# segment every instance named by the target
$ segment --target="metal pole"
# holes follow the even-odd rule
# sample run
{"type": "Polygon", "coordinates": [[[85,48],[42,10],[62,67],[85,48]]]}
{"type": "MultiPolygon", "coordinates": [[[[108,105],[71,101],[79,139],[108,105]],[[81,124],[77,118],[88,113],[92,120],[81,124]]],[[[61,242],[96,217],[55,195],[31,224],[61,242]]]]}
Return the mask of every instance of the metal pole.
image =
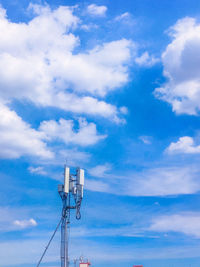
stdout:
{"type": "Polygon", "coordinates": [[[62,200],[63,204],[62,214],[61,235],[61,252],[60,250],[61,258],[61,267],[69,267],[70,264],[68,254],[68,232],[70,221],[70,213],[71,209],[76,209],[76,219],[81,219],[80,210],[81,203],[83,196],[84,174],[84,170],[79,168],[77,169],[76,174],[70,174],[70,172],[69,168],[65,166],[64,179],[64,185],[58,185],[58,191],[62,200]],[[70,200],[72,197],[73,205],[70,205],[70,200]]]}
{"type": "Polygon", "coordinates": [[[65,225],[66,221],[64,217],[62,220],[61,231],[61,267],[65,267],[65,225]]]}
{"type": "Polygon", "coordinates": [[[67,220],[65,222],[65,267],[68,267],[69,266],[68,251],[68,232],[67,234],[68,229],[67,220]]]}
{"type": "Polygon", "coordinates": [[[62,216],[61,233],[61,267],[67,267],[69,266],[68,251],[68,232],[67,234],[68,228],[68,220],[69,215],[68,210],[67,196],[66,194],[63,198],[63,207],[62,216]]]}

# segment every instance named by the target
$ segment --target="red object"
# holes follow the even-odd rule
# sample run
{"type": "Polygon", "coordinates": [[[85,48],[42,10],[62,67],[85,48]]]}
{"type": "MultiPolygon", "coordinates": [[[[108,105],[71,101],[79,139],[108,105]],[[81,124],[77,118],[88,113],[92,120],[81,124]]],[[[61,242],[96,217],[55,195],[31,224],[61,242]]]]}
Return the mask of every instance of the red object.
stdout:
{"type": "Polygon", "coordinates": [[[80,267],[87,267],[91,265],[88,261],[87,263],[80,263],[80,267]]]}
{"type": "Polygon", "coordinates": [[[133,267],[143,267],[143,265],[133,265],[133,267]]]}

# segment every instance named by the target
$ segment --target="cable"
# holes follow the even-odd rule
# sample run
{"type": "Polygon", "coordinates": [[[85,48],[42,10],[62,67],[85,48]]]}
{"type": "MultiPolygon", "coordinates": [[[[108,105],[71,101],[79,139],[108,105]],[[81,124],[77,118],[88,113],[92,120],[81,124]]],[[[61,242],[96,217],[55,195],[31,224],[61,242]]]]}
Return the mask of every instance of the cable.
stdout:
{"type": "Polygon", "coordinates": [[[79,220],[81,219],[81,215],[80,211],[81,203],[82,199],[80,199],[80,200],[76,202],[76,219],[79,220]]]}
{"type": "Polygon", "coordinates": [[[39,261],[37,265],[37,267],[39,267],[40,264],[46,252],[50,245],[50,244],[54,237],[63,219],[63,217],[62,217],[59,222],[55,230],[48,243],[39,261]]]}

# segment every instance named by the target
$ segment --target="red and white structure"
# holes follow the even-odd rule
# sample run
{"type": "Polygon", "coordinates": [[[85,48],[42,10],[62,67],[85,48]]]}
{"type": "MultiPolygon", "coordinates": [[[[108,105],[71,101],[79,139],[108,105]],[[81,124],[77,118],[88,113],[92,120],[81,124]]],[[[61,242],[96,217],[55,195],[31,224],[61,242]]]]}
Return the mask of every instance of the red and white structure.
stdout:
{"type": "Polygon", "coordinates": [[[87,263],[80,263],[80,267],[89,267],[91,265],[88,261],[87,263]]]}

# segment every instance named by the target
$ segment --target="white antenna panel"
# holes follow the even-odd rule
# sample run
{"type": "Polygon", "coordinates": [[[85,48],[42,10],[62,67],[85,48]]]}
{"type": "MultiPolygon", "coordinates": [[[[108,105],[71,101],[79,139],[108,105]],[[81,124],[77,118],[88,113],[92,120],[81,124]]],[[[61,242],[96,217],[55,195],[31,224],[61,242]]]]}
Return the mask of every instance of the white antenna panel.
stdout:
{"type": "Polygon", "coordinates": [[[80,185],[84,185],[84,170],[79,168],[77,170],[77,183],[80,185]]]}
{"type": "Polygon", "coordinates": [[[69,188],[70,174],[70,169],[67,167],[65,167],[64,176],[64,191],[65,193],[69,193],[69,188]]]}

